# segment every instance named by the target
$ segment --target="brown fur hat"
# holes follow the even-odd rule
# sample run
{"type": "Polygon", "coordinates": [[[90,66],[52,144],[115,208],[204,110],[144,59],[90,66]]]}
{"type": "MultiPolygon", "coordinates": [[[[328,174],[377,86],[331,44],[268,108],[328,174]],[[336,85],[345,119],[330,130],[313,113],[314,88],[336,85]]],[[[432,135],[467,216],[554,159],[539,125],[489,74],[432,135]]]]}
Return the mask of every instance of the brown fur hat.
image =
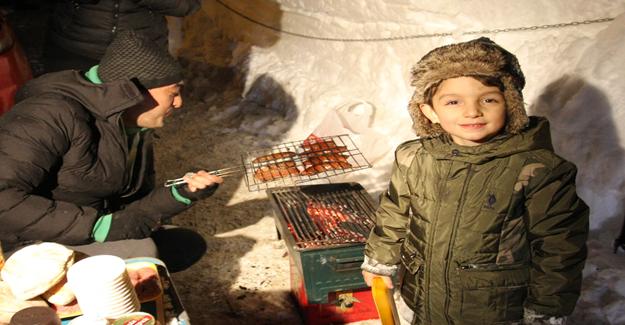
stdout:
{"type": "Polygon", "coordinates": [[[481,76],[498,78],[504,86],[504,95],[507,106],[506,132],[510,134],[517,134],[528,124],[528,118],[524,107],[522,91],[525,84],[525,80],[516,57],[486,37],[483,37],[466,42],[453,44],[436,48],[424,56],[412,69],[412,80],[411,85],[415,87],[414,93],[409,103],[409,111],[413,120],[413,127],[419,137],[436,137],[446,133],[439,124],[432,124],[421,111],[418,104],[425,104],[425,93],[429,88],[443,80],[463,76],[481,76]]]}

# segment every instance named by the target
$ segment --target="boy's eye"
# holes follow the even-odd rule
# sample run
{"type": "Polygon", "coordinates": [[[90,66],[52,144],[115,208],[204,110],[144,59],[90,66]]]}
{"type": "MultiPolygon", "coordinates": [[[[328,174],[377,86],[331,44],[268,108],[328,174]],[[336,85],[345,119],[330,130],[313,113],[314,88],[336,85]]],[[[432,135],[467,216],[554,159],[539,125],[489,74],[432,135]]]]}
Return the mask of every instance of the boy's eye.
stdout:
{"type": "Polygon", "coordinates": [[[496,98],[486,98],[482,100],[486,103],[499,103],[499,100],[496,98]]]}
{"type": "Polygon", "coordinates": [[[449,100],[445,102],[445,105],[456,105],[458,104],[458,100],[449,100]]]}

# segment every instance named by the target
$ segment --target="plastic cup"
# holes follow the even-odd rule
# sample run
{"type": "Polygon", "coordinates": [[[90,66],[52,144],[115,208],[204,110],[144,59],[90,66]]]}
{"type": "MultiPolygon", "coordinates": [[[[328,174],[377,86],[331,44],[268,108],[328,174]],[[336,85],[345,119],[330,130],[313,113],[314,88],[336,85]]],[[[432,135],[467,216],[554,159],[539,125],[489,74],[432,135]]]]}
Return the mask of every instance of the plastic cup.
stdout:
{"type": "Polygon", "coordinates": [[[83,314],[89,318],[98,319],[106,318],[111,319],[129,313],[139,311],[140,307],[139,301],[126,269],[126,264],[123,259],[110,255],[98,255],[83,259],[77,262],[70,267],[67,273],[68,284],[75,294],[79,306],[83,314]]]}

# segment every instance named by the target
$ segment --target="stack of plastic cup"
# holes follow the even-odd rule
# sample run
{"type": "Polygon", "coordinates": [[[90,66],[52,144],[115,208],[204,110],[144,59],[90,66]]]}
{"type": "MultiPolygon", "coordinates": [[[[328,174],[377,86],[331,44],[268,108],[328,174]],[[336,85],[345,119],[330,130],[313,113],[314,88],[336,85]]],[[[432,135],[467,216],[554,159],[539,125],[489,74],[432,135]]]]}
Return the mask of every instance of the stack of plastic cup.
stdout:
{"type": "Polygon", "coordinates": [[[87,317],[95,319],[113,319],[125,314],[139,311],[140,304],[127,272],[124,260],[118,257],[109,255],[99,255],[86,258],[75,263],[70,267],[67,273],[68,284],[75,294],[79,306],[83,314],[87,317]]]}

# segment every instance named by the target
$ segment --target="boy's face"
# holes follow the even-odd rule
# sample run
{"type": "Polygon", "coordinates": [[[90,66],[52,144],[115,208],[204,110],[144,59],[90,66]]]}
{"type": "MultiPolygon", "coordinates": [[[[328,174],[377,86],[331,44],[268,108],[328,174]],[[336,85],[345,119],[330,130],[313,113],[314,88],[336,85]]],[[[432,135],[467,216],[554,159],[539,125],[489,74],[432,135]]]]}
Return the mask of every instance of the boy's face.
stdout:
{"type": "Polygon", "coordinates": [[[145,99],[141,104],[129,109],[124,113],[123,117],[125,125],[131,127],[154,128],[163,127],[165,118],[171,114],[173,110],[182,107],[181,87],[182,83],[177,83],[155,88],[148,89],[148,94],[145,95],[145,99]]]}
{"type": "Polygon", "coordinates": [[[433,123],[439,123],[443,129],[448,133],[456,144],[467,146],[476,146],[482,144],[501,132],[506,122],[506,105],[504,96],[498,87],[486,86],[479,81],[471,77],[457,77],[442,81],[432,99],[432,106],[423,103],[420,108],[426,117],[433,123]]]}

